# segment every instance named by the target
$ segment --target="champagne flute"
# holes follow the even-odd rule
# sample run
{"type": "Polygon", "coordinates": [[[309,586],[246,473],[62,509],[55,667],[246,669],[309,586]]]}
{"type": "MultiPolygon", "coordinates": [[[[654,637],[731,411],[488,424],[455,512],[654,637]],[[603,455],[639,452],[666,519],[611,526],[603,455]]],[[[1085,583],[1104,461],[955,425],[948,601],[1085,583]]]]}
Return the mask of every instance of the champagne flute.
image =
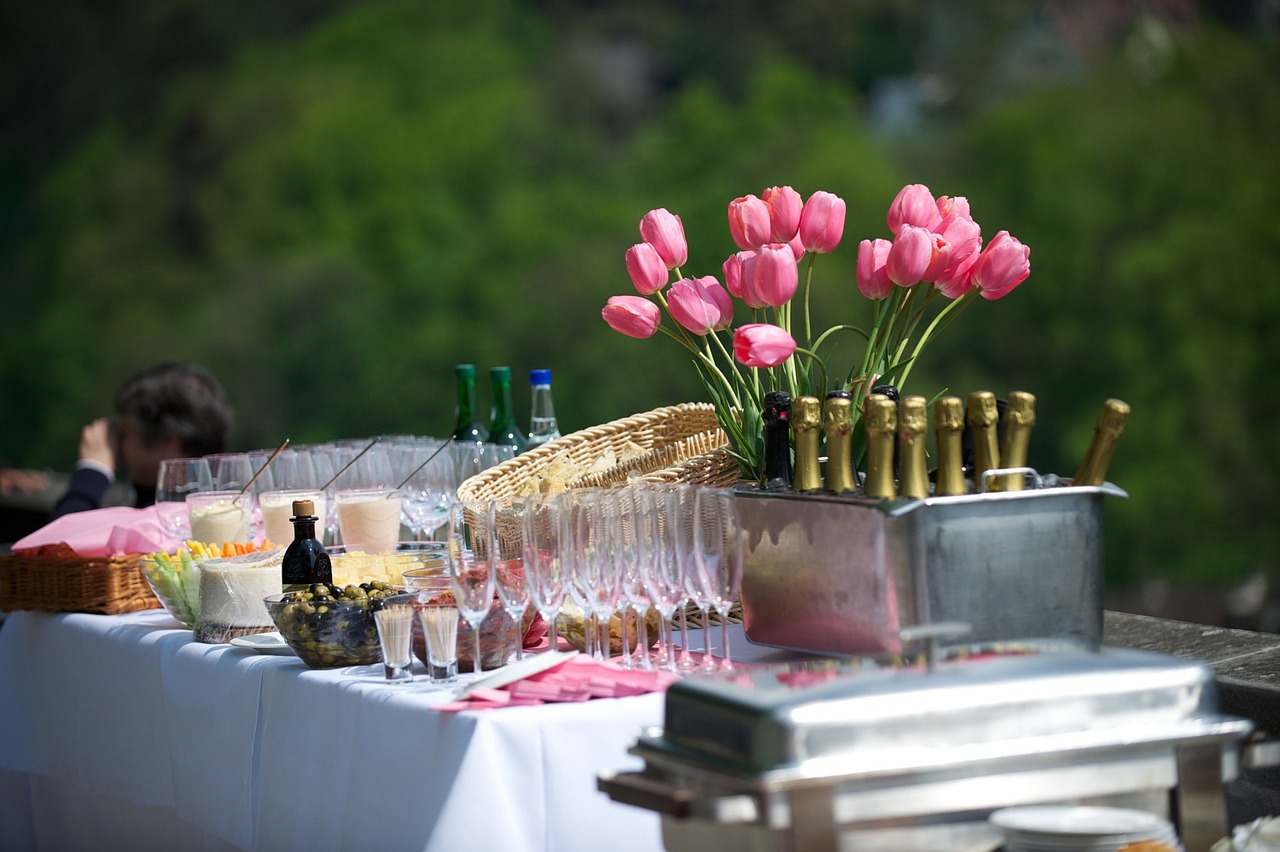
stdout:
{"type": "MultiPolygon", "coordinates": [[[[744,559],[741,525],[736,504],[731,492],[723,489],[701,489],[698,494],[698,556],[704,563],[703,570],[710,604],[717,612],[720,622],[723,659],[716,668],[722,671],[734,671],[729,645],[728,628],[728,614],[740,591],[744,559]]],[[[708,650],[708,663],[712,659],[708,650]]]]}
{"type": "Polygon", "coordinates": [[[548,626],[548,650],[558,650],[557,616],[563,605],[565,594],[565,567],[568,555],[564,540],[567,526],[562,498],[537,495],[526,500],[522,517],[523,533],[524,566],[533,604],[548,626]]]}
{"type": "Polygon", "coordinates": [[[162,460],[158,469],[155,504],[156,511],[163,527],[169,534],[185,539],[191,536],[186,505],[186,496],[191,493],[213,490],[213,478],[208,461],[204,458],[185,457],[162,460]]]}
{"type": "Polygon", "coordinates": [[[515,653],[517,661],[523,660],[523,620],[530,603],[530,590],[524,565],[523,528],[521,516],[525,504],[519,499],[495,500],[495,525],[499,525],[496,534],[497,549],[495,553],[495,587],[505,613],[513,621],[516,635],[516,646],[515,653]]]}
{"type": "Polygon", "coordinates": [[[650,670],[654,667],[649,651],[650,646],[647,619],[651,603],[644,581],[643,561],[651,558],[654,544],[652,532],[652,501],[645,499],[646,491],[641,483],[627,485],[622,513],[623,558],[619,566],[621,590],[619,608],[623,615],[624,653],[627,639],[626,610],[633,609],[636,614],[636,637],[638,664],[633,656],[624,656],[624,664],[650,670]]]}
{"type": "Polygon", "coordinates": [[[639,488],[637,495],[642,504],[640,537],[641,547],[639,563],[642,578],[649,600],[660,616],[659,627],[658,663],[673,671],[677,670],[671,622],[677,607],[683,598],[683,582],[680,574],[672,515],[668,507],[673,500],[674,487],[664,484],[647,484],[639,488]]]}
{"type": "Polygon", "coordinates": [[[495,580],[495,564],[497,555],[494,506],[493,501],[477,501],[465,503],[454,499],[449,509],[448,567],[451,587],[458,609],[471,628],[474,645],[473,670],[478,677],[482,672],[481,644],[480,640],[481,626],[490,612],[494,596],[495,580]]]}

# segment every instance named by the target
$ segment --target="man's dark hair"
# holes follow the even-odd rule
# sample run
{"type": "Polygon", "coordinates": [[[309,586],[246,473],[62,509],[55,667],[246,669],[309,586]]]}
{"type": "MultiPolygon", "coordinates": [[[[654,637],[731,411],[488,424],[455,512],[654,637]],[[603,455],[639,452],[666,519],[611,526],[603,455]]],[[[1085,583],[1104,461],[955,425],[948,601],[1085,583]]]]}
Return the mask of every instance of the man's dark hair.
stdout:
{"type": "Polygon", "coordinates": [[[196,365],[176,363],[164,363],[134,375],[117,391],[114,402],[118,416],[131,418],[138,427],[144,444],[151,445],[168,436],[174,435],[180,439],[185,455],[200,456],[225,451],[234,422],[234,414],[219,383],[208,371],[196,365]]]}

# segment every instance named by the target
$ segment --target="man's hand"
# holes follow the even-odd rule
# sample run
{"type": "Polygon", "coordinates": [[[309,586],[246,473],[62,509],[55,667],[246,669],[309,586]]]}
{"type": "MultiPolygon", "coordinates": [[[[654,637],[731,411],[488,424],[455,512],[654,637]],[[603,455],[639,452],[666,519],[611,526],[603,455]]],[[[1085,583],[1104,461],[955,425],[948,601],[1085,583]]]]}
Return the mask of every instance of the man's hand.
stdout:
{"type": "Polygon", "coordinates": [[[8,468],[2,468],[0,472],[0,495],[6,496],[12,494],[36,492],[41,490],[48,486],[48,477],[43,471],[38,471],[8,468]]]}
{"type": "Polygon", "coordinates": [[[81,460],[93,461],[103,465],[108,469],[114,472],[115,468],[115,456],[112,446],[110,422],[105,418],[101,418],[85,426],[82,432],[79,447],[79,456],[81,460]]]}

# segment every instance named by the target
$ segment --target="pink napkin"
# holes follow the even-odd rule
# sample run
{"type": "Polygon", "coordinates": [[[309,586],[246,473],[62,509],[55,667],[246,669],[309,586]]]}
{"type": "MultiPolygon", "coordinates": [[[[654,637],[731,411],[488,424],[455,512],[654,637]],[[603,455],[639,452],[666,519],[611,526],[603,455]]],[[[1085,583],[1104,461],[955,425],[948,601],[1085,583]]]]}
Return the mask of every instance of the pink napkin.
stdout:
{"type": "Polygon", "coordinates": [[[164,531],[154,508],[108,507],[68,514],[58,518],[15,543],[12,548],[16,553],[48,545],[66,544],[81,556],[110,556],[131,553],[143,553],[172,550],[180,544],[180,540],[164,531]]]}
{"type": "Polygon", "coordinates": [[[578,655],[552,669],[535,674],[501,688],[479,688],[463,699],[440,705],[435,708],[447,712],[552,703],[585,701],[597,698],[616,698],[664,690],[679,677],[669,672],[660,671],[624,670],[614,663],[594,660],[584,655],[578,655]]]}

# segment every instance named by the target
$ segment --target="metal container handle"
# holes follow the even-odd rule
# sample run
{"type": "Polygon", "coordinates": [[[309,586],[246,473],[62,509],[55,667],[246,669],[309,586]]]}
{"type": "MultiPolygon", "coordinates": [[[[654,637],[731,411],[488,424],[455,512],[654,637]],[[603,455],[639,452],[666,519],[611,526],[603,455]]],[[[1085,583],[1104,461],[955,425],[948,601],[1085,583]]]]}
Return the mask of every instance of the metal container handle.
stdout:
{"type": "Polygon", "coordinates": [[[687,789],[678,789],[656,780],[640,771],[616,772],[600,772],[596,786],[613,800],[680,819],[689,819],[693,792],[687,789]]]}
{"type": "Polygon", "coordinates": [[[902,628],[899,632],[899,638],[905,644],[913,644],[922,640],[925,644],[927,671],[934,671],[938,662],[940,641],[945,638],[956,639],[972,633],[972,626],[965,622],[954,621],[923,624],[902,628]]]}
{"type": "Polygon", "coordinates": [[[977,483],[978,493],[986,493],[989,479],[1000,476],[1019,474],[1025,476],[1030,475],[1034,484],[1034,490],[1040,490],[1044,489],[1043,478],[1036,469],[1029,467],[1015,467],[1013,468],[998,468],[985,470],[978,478],[977,483]]]}

